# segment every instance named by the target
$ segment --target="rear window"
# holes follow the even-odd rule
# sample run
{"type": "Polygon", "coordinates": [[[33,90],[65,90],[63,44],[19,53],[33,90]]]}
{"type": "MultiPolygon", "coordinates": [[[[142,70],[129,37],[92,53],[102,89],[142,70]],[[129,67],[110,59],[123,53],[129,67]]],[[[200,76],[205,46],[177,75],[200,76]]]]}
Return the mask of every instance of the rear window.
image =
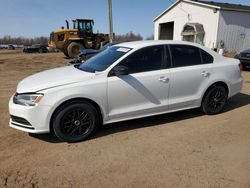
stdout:
{"type": "Polygon", "coordinates": [[[170,45],[171,53],[172,57],[172,61],[173,67],[182,67],[187,66],[198,65],[202,64],[201,56],[200,53],[200,49],[196,47],[187,45],[170,45]]]}
{"type": "Polygon", "coordinates": [[[203,64],[208,64],[213,63],[214,59],[213,56],[212,56],[208,53],[205,51],[201,49],[200,48],[203,62],[203,64]]]}

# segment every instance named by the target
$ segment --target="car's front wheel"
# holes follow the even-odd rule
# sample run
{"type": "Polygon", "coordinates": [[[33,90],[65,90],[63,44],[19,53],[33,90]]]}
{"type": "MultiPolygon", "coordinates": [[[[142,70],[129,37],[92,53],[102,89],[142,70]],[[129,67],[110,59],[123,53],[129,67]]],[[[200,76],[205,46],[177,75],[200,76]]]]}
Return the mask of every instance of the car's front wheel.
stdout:
{"type": "Polygon", "coordinates": [[[85,140],[91,136],[96,130],[99,125],[100,121],[99,120],[99,115],[97,111],[94,106],[86,102],[76,102],[78,103],[73,103],[66,106],[63,106],[56,114],[53,123],[53,128],[56,135],[59,138],[63,141],[70,142],[76,142],[85,140]]]}
{"type": "Polygon", "coordinates": [[[210,115],[218,114],[218,113],[222,112],[223,109],[226,103],[228,97],[228,93],[225,87],[221,85],[217,85],[209,89],[206,93],[203,99],[203,101],[201,107],[202,111],[207,114],[210,115]]]}

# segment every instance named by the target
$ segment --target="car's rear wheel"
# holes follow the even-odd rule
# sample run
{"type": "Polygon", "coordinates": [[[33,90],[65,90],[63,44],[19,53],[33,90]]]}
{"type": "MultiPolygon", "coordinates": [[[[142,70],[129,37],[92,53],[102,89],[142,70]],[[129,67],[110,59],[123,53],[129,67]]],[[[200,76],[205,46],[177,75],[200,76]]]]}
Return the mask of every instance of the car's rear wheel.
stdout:
{"type": "Polygon", "coordinates": [[[218,114],[218,113],[222,112],[225,105],[228,97],[228,93],[226,88],[225,87],[221,85],[217,85],[209,89],[206,93],[203,99],[203,101],[201,107],[202,111],[207,114],[210,115],[218,114]]]}
{"type": "Polygon", "coordinates": [[[76,142],[85,140],[91,136],[96,130],[99,125],[100,121],[99,120],[99,115],[95,107],[90,104],[86,102],[80,102],[76,103],[75,103],[64,106],[58,112],[55,116],[53,123],[53,128],[56,135],[59,138],[63,141],[70,142],[76,142]]]}

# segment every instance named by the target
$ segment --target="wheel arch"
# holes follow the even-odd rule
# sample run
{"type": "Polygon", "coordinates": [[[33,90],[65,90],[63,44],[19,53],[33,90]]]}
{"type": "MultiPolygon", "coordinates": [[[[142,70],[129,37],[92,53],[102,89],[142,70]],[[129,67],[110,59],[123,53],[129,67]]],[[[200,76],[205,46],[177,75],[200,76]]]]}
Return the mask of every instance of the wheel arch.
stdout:
{"type": "Polygon", "coordinates": [[[101,124],[103,123],[103,119],[104,115],[102,110],[101,108],[95,101],[91,100],[92,99],[77,97],[79,98],[75,98],[69,99],[65,101],[64,101],[56,107],[52,114],[50,118],[49,123],[50,132],[53,132],[53,121],[55,117],[55,116],[62,107],[67,105],[79,102],[86,102],[94,106],[100,116],[99,115],[101,124]]]}
{"type": "Polygon", "coordinates": [[[227,83],[223,81],[217,81],[211,84],[210,85],[205,91],[202,96],[201,104],[199,105],[202,105],[204,98],[209,90],[213,87],[220,85],[221,86],[225,87],[227,91],[228,96],[228,98],[230,94],[230,90],[229,87],[227,83]]]}

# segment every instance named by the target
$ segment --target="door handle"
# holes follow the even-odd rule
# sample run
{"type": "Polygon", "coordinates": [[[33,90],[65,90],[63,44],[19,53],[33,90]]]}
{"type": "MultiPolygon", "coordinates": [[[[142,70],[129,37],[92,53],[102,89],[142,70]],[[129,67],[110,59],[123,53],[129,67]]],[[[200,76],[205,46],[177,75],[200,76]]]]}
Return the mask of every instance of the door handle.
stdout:
{"type": "Polygon", "coordinates": [[[204,77],[207,77],[211,74],[209,72],[205,71],[204,71],[200,74],[204,77]]]}
{"type": "Polygon", "coordinates": [[[161,76],[158,80],[161,82],[162,82],[166,83],[169,82],[169,78],[164,76],[162,78],[161,76]]]}

